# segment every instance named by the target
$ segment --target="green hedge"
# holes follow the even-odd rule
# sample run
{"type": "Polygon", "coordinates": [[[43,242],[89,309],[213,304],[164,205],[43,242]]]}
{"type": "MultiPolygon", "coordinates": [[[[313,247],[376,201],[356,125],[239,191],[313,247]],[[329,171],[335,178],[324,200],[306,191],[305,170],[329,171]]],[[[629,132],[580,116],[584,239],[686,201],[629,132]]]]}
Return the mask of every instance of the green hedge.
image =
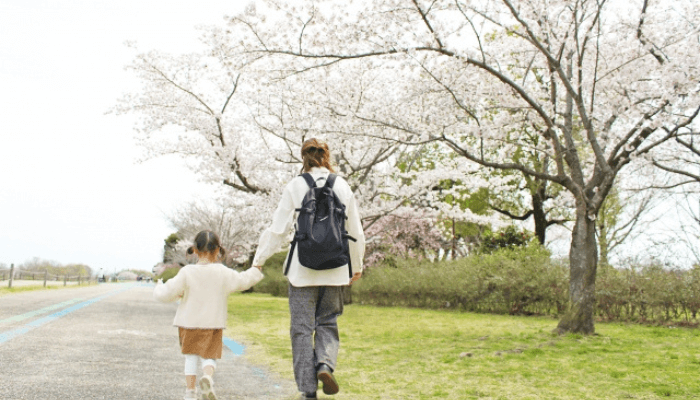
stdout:
{"type": "MultiPolygon", "coordinates": [[[[568,305],[569,266],[552,261],[549,252],[537,243],[531,243],[526,246],[498,250],[491,254],[478,254],[457,260],[434,263],[428,261],[405,260],[388,257],[385,262],[366,271],[364,277],[352,286],[352,298],[355,303],[382,306],[396,306],[459,310],[477,312],[528,315],[532,314],[557,316],[562,313],[568,305]]],[[[597,315],[601,320],[651,323],[683,322],[694,326],[700,316],[700,266],[687,270],[669,270],[659,266],[633,267],[622,269],[601,266],[598,270],[596,283],[597,315]]],[[[254,287],[254,291],[287,297],[287,281],[282,272],[287,252],[281,252],[269,258],[264,266],[265,279],[254,287]]]]}
{"type": "Polygon", "coordinates": [[[181,268],[166,268],[163,272],[163,273],[155,277],[156,281],[159,279],[162,279],[164,283],[173,278],[176,276],[180,269],[181,268]]]}
{"type": "Polygon", "coordinates": [[[264,279],[253,287],[253,292],[264,293],[268,293],[278,297],[288,297],[288,282],[286,278],[283,274],[283,266],[286,261],[287,252],[281,252],[273,255],[264,263],[263,267],[264,279]]]}
{"type": "Polygon", "coordinates": [[[638,322],[657,322],[684,321],[688,323],[696,321],[700,310],[700,265],[688,270],[671,270],[658,266],[651,266],[622,269],[616,269],[609,267],[599,269],[596,282],[597,303],[598,315],[607,320],[638,322]]]}
{"type": "Polygon", "coordinates": [[[393,267],[387,266],[374,268],[367,272],[364,278],[352,287],[354,302],[386,306],[400,306],[434,308],[453,308],[467,311],[521,314],[554,314],[562,311],[567,304],[568,270],[551,262],[549,251],[534,243],[525,247],[499,250],[491,254],[474,255],[463,259],[436,263],[401,260],[393,267]]]}

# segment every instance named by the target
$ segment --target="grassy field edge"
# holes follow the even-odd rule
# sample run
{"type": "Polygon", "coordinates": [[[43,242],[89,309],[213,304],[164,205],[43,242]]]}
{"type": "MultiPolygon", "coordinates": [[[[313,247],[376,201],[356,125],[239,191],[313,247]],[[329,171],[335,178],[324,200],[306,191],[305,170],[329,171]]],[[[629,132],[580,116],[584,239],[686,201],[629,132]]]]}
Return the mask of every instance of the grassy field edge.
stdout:
{"type": "MultiPolygon", "coordinates": [[[[700,364],[700,331],[692,329],[599,323],[595,336],[568,335],[558,336],[551,333],[557,321],[546,317],[519,317],[446,311],[350,305],[339,320],[341,340],[337,377],[342,390],[334,399],[517,399],[622,399],[700,398],[700,384],[696,378],[700,364]]],[[[292,379],[288,300],[263,294],[237,294],[229,298],[229,334],[246,345],[247,358],[288,379],[292,379]]]]}

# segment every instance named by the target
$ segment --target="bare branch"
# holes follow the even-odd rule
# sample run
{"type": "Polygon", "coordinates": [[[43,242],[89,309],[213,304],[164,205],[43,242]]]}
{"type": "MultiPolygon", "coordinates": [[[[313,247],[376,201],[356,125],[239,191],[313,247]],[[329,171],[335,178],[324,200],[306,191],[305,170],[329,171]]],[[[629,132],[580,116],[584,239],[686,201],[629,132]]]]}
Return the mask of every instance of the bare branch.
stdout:
{"type": "MultiPolygon", "coordinates": [[[[658,168],[671,173],[688,177],[695,181],[694,183],[700,183],[700,174],[694,174],[687,171],[682,170],[664,165],[661,164],[655,160],[651,163],[658,168]]],[[[683,184],[692,183],[693,181],[687,181],[683,184]]]]}
{"type": "Polygon", "coordinates": [[[221,114],[223,115],[227,106],[228,106],[230,100],[233,96],[235,94],[236,90],[238,87],[239,81],[241,74],[238,74],[233,84],[233,88],[231,92],[227,98],[221,110],[221,114]]]}
{"type": "Polygon", "coordinates": [[[187,89],[178,84],[172,79],[165,74],[165,73],[155,66],[145,61],[148,66],[165,80],[183,92],[186,93],[192,97],[198,102],[204,106],[208,111],[211,116],[215,114],[211,108],[198,96],[187,89]]]}
{"type": "Polygon", "coordinates": [[[302,53],[302,43],[304,32],[309,23],[314,19],[316,10],[314,8],[311,15],[308,20],[304,22],[299,35],[299,53],[302,53]]]}
{"type": "Polygon", "coordinates": [[[458,98],[456,94],[447,84],[443,82],[430,71],[424,64],[419,62],[419,64],[423,70],[427,73],[440,85],[450,94],[456,104],[457,104],[458,108],[462,109],[468,115],[476,121],[477,125],[481,126],[481,124],[477,116],[458,98]]]}
{"type": "Polygon", "coordinates": [[[618,142],[611,152],[607,163],[615,168],[620,167],[629,161],[629,155],[638,150],[638,147],[656,130],[649,127],[642,128],[645,122],[650,120],[664,109],[670,102],[666,101],[654,110],[645,114],[640,119],[634,127],[630,129],[623,139],[618,142]],[[636,133],[638,135],[634,140],[630,142],[636,133]]]}
{"type": "Polygon", "coordinates": [[[455,0],[455,4],[461,13],[468,22],[473,30],[477,40],[482,58],[482,62],[486,62],[486,58],[480,35],[477,31],[472,20],[466,14],[461,5],[460,5],[458,0],[455,0]]]}
{"type": "Polygon", "coordinates": [[[490,208],[495,211],[506,216],[511,219],[516,220],[524,221],[528,219],[533,213],[533,210],[529,210],[524,214],[520,216],[515,215],[507,211],[508,210],[501,209],[497,207],[492,204],[488,204],[489,208],[490,208]]]}
{"type": "Polygon", "coordinates": [[[642,29],[645,19],[646,12],[648,5],[648,0],[644,0],[639,22],[637,30],[637,38],[642,44],[654,57],[659,63],[663,65],[667,60],[660,53],[657,47],[652,43],[646,40],[643,34],[642,29]]]}
{"type": "Polygon", "coordinates": [[[412,0],[413,4],[414,4],[416,9],[421,16],[426,26],[441,50],[445,47],[444,46],[437,34],[434,30],[427,18],[427,13],[423,11],[417,1],[418,0],[412,0]]]}
{"type": "Polygon", "coordinates": [[[547,174],[528,168],[523,165],[514,163],[499,163],[487,161],[482,158],[476,156],[460,146],[455,142],[444,135],[444,134],[438,139],[444,142],[457,153],[472,161],[484,166],[504,170],[517,170],[525,174],[543,179],[552,181],[569,188],[573,183],[570,178],[563,176],[547,174]]]}

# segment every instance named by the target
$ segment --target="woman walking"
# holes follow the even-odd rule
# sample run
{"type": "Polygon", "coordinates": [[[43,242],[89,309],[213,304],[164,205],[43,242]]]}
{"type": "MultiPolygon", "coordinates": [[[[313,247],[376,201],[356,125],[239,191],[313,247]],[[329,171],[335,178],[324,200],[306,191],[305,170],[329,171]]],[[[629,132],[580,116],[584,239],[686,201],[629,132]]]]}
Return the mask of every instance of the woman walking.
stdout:
{"type": "Polygon", "coordinates": [[[289,305],[291,320],[290,332],[293,355],[293,364],[296,382],[303,399],[315,399],[319,379],[323,384],[324,394],[335,394],[340,390],[333,374],[336,368],[339,343],[337,319],[343,312],[343,288],[361,277],[365,241],[359,213],[352,191],[347,182],[334,174],[328,145],[315,139],[309,139],[302,144],[303,174],[291,180],[285,188],[270,225],[261,236],[253,265],[259,267],[273,254],[280,250],[287,238],[297,211],[301,211],[302,202],[312,185],[319,187],[329,184],[335,196],[341,203],[340,208],[347,219],[345,223],[346,232],[341,232],[346,238],[350,237],[348,263],[328,269],[315,269],[303,266],[299,259],[299,246],[292,245],[285,267],[285,274],[289,282],[289,305]]]}

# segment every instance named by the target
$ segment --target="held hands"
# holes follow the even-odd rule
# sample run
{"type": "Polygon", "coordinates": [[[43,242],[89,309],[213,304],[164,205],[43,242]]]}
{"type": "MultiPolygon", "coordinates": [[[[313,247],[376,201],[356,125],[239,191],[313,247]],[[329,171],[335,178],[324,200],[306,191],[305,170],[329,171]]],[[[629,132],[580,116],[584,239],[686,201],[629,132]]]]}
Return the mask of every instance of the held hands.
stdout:
{"type": "Polygon", "coordinates": [[[353,276],[350,281],[350,285],[351,285],[355,282],[361,278],[362,274],[362,272],[357,272],[353,274],[353,276]]]}
{"type": "Polygon", "coordinates": [[[262,265],[255,265],[252,267],[259,269],[261,272],[262,270],[262,265]]]}

